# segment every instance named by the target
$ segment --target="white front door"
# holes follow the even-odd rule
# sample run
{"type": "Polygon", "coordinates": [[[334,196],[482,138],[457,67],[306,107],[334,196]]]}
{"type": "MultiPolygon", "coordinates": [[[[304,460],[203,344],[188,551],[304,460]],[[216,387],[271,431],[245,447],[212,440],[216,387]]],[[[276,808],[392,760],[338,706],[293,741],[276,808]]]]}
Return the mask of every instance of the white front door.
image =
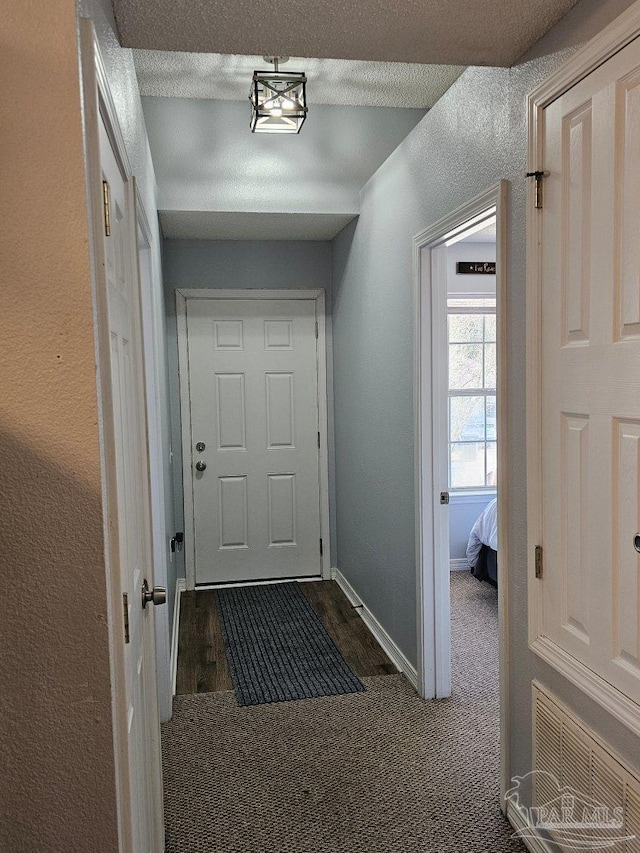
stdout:
{"type": "Polygon", "coordinates": [[[115,466],[115,499],[117,503],[117,554],[112,555],[113,565],[119,565],[119,575],[111,581],[119,585],[123,596],[121,616],[115,622],[121,643],[117,645],[124,659],[122,683],[114,685],[121,716],[121,758],[128,771],[128,778],[119,779],[122,790],[120,800],[128,814],[120,815],[124,849],[137,853],[159,853],[163,848],[162,793],[154,638],[153,606],[142,607],[142,590],[144,578],[153,586],[153,574],[148,461],[139,284],[137,274],[136,251],[135,196],[132,185],[122,174],[104,126],[100,120],[100,156],[103,184],[98,190],[107,194],[110,234],[104,236],[104,251],[110,352],[102,354],[111,361],[113,417],[107,431],[112,435],[115,466]]]}
{"type": "Polygon", "coordinates": [[[550,174],[545,178],[542,235],[541,443],[543,560],[541,634],[631,698],[640,703],[640,555],[633,543],[640,525],[640,40],[636,40],[545,109],[543,166],[550,174]]]}
{"type": "Polygon", "coordinates": [[[318,378],[315,299],[229,299],[191,298],[186,301],[187,327],[195,549],[195,580],[199,584],[321,575],[318,378]]]}

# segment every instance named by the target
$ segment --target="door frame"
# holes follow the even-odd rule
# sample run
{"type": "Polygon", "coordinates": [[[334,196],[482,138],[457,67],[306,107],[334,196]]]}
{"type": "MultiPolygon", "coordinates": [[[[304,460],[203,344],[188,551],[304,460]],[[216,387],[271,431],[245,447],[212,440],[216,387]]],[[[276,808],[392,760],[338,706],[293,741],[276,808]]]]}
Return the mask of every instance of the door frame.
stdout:
{"type": "MultiPolygon", "coordinates": [[[[89,224],[89,249],[94,307],[94,326],[103,511],[105,580],[113,730],[115,790],[117,809],[119,848],[124,853],[136,853],[132,848],[132,794],[129,775],[128,722],[125,682],[123,595],[120,579],[117,487],[115,458],[116,444],[113,423],[113,405],[107,289],[104,250],[103,198],[96,188],[101,186],[100,123],[104,124],[120,171],[127,185],[126,189],[132,219],[130,235],[132,253],[137,258],[138,209],[144,210],[136,189],[129,159],[92,20],[80,17],[79,30],[81,93],[83,111],[84,151],[87,172],[86,195],[89,224]]],[[[164,848],[164,830],[161,769],[159,765],[149,768],[155,814],[151,830],[158,852],[164,848]]],[[[153,531],[150,523],[150,548],[153,555],[153,531]]],[[[155,652],[147,663],[156,669],[155,652]]],[[[137,260],[133,268],[138,277],[137,260]]]]}
{"type": "Polygon", "coordinates": [[[184,549],[187,590],[196,589],[195,574],[195,541],[192,475],[193,467],[188,357],[187,319],[186,310],[188,299],[287,300],[314,300],[318,327],[317,348],[318,404],[320,437],[319,460],[320,525],[323,548],[321,562],[322,578],[328,581],[331,577],[331,553],[329,499],[328,426],[325,294],[324,289],[216,289],[178,288],[175,293],[178,346],[178,364],[181,418],[183,498],[184,510],[184,549]]]}
{"type": "MultiPolygon", "coordinates": [[[[450,694],[450,622],[448,573],[435,571],[443,538],[449,536],[448,527],[443,520],[448,514],[440,512],[439,493],[448,489],[448,483],[435,482],[442,454],[446,451],[436,415],[439,398],[446,393],[446,371],[441,342],[432,341],[432,317],[442,309],[444,294],[436,287],[432,267],[432,250],[468,225],[469,220],[492,208],[496,209],[496,259],[497,390],[498,402],[497,434],[498,442],[498,505],[499,565],[508,566],[508,494],[507,373],[506,369],[507,217],[508,181],[503,180],[447,215],[413,238],[414,324],[414,460],[415,468],[418,683],[418,692],[424,698],[441,698],[450,694]]],[[[509,574],[503,571],[498,589],[501,800],[510,786],[509,721],[509,637],[508,608],[509,574]]]]}
{"type": "MultiPolygon", "coordinates": [[[[527,561],[528,583],[528,647],[557,672],[585,693],[635,734],[640,736],[640,706],[563,650],[543,634],[542,617],[541,585],[535,576],[535,546],[543,544],[542,511],[542,477],[541,456],[542,438],[540,418],[541,402],[542,351],[541,346],[542,318],[542,222],[535,205],[535,184],[529,180],[526,222],[527,257],[526,302],[527,324],[526,404],[527,408],[527,561]]],[[[557,71],[531,92],[528,98],[528,171],[544,171],[544,111],[550,104],[588,76],[631,42],[640,37],[640,0],[630,7],[592,39],[557,71]]]]}

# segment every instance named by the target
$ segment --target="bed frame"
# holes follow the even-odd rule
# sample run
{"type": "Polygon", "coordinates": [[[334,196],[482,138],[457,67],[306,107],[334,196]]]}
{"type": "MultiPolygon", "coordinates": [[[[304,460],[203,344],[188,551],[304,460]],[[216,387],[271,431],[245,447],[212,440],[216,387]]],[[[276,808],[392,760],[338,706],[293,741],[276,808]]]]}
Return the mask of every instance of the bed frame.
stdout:
{"type": "Polygon", "coordinates": [[[497,552],[484,543],[481,548],[476,566],[472,570],[473,576],[482,581],[486,581],[496,587],[498,584],[497,552]]]}

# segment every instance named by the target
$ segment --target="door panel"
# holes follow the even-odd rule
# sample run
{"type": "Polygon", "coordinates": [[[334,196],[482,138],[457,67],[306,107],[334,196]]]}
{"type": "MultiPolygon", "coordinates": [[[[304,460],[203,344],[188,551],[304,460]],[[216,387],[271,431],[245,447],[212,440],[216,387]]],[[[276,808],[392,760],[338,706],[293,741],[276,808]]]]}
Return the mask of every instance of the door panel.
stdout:
{"type": "Polygon", "coordinates": [[[247,476],[226,477],[222,476],[218,478],[219,488],[220,530],[220,548],[248,548],[248,518],[247,495],[247,476]]]}
{"type": "Polygon", "coordinates": [[[632,699],[640,701],[638,590],[639,555],[632,541],[640,526],[640,248],[640,96],[640,42],[635,41],[544,110],[544,162],[546,170],[542,233],[542,393],[541,397],[544,576],[542,583],[542,633],[632,699]]]}
{"type": "Polygon", "coordinates": [[[217,412],[218,425],[218,450],[246,450],[246,427],[244,374],[240,373],[230,374],[215,373],[215,404],[217,412]]]}
{"type": "Polygon", "coordinates": [[[563,228],[567,235],[563,260],[562,286],[563,290],[563,320],[564,344],[588,342],[590,313],[589,290],[590,241],[591,233],[591,167],[592,109],[590,102],[563,119],[563,156],[565,167],[563,193],[563,228]]]}
{"type": "Polygon", "coordinates": [[[615,277],[615,292],[616,314],[619,319],[618,340],[640,336],[640,240],[638,234],[638,223],[640,219],[640,173],[638,169],[638,140],[640,136],[640,72],[635,70],[618,83],[617,91],[618,109],[618,152],[616,182],[616,212],[618,225],[619,259],[615,277]]]}
{"type": "Polygon", "coordinates": [[[187,299],[187,321],[189,389],[191,411],[196,584],[319,575],[321,571],[320,543],[319,428],[315,300],[245,299],[193,299],[187,299]],[[195,467],[198,462],[207,466],[201,472],[195,467]],[[199,442],[205,444],[204,451],[196,450],[199,442]]]}
{"type": "Polygon", "coordinates": [[[267,446],[267,450],[288,449],[295,449],[294,426],[294,373],[282,372],[280,373],[265,373],[267,446]]]}
{"type": "Polygon", "coordinates": [[[616,462],[614,470],[614,517],[616,524],[614,544],[613,583],[615,591],[613,624],[614,632],[614,655],[618,661],[635,675],[639,675],[640,655],[639,589],[638,576],[638,554],[628,546],[637,532],[640,515],[640,497],[638,492],[637,473],[640,469],[640,421],[631,422],[615,419],[614,457],[616,462]]]}
{"type": "Polygon", "coordinates": [[[269,489],[268,493],[269,499],[268,503],[269,521],[269,545],[277,546],[282,545],[297,545],[296,536],[296,511],[295,474],[268,474],[269,489]]]}

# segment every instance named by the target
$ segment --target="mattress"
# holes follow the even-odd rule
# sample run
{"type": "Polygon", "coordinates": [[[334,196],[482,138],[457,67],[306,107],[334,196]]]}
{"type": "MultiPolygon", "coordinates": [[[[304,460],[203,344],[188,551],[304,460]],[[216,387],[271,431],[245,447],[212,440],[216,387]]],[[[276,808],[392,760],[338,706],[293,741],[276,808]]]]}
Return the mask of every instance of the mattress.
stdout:
{"type": "Polygon", "coordinates": [[[487,505],[475,523],[470,534],[466,554],[469,564],[473,569],[477,564],[482,546],[485,545],[497,552],[498,548],[497,507],[497,497],[487,505]]]}

